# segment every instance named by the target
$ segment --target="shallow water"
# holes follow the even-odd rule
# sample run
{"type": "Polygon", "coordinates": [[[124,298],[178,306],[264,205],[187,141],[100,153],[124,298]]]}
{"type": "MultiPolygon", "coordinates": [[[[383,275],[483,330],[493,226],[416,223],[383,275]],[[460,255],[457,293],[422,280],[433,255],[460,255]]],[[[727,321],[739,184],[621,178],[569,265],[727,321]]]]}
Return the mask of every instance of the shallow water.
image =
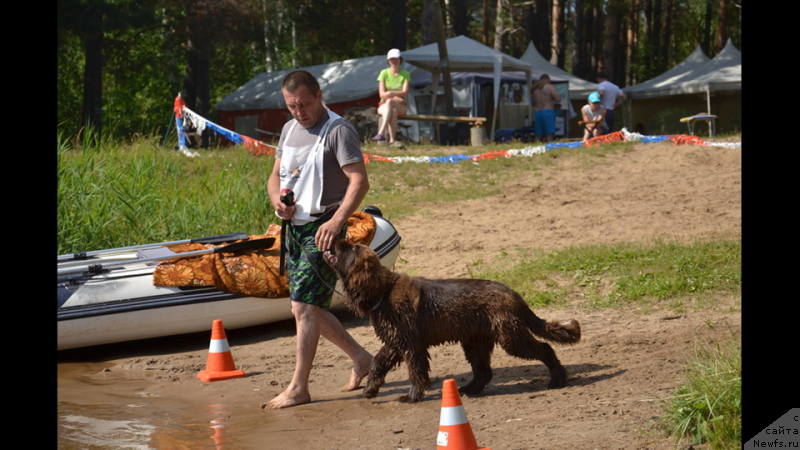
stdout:
{"type": "MultiPolygon", "coordinates": [[[[58,424],[57,439],[59,449],[208,449],[237,448],[229,430],[237,424],[260,419],[252,411],[242,412],[222,401],[214,404],[196,404],[177,397],[169,397],[158,394],[159,381],[154,378],[156,371],[109,369],[120,361],[109,358],[114,355],[129,356],[129,347],[120,345],[99,347],[91,351],[76,351],[59,353],[57,401],[58,424]],[[85,362],[84,360],[103,361],[99,362],[85,362]]],[[[201,337],[188,336],[192,346],[202,346],[201,337]]],[[[144,352],[148,350],[150,343],[143,345],[144,352]]]]}

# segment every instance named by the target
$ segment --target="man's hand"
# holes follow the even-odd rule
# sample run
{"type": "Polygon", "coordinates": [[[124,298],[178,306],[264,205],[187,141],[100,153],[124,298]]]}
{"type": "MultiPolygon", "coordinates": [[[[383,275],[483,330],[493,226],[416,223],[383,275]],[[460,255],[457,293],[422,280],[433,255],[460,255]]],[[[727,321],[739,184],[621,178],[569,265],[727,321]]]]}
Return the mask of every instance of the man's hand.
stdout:
{"type": "Polygon", "coordinates": [[[295,205],[288,206],[281,202],[279,196],[275,196],[278,198],[271,198],[271,202],[276,213],[281,219],[288,220],[292,218],[294,214],[295,210],[295,205]]]}
{"type": "Polygon", "coordinates": [[[344,225],[345,224],[334,218],[323,224],[318,230],[315,236],[315,243],[321,252],[323,252],[333,247],[334,240],[338,238],[344,225]]]}

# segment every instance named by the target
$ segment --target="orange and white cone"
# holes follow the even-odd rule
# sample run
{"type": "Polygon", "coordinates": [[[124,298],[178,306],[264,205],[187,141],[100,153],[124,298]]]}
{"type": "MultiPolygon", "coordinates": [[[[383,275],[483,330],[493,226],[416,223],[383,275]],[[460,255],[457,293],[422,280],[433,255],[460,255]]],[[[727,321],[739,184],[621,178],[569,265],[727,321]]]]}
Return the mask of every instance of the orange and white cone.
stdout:
{"type": "Polygon", "coordinates": [[[214,320],[212,324],[212,333],[206,369],[198,373],[198,378],[205,382],[218,381],[233,378],[240,378],[246,376],[244,372],[236,369],[221,320],[214,320]]]}
{"type": "Polygon", "coordinates": [[[440,424],[437,439],[437,450],[492,450],[489,448],[479,448],[476,441],[469,423],[454,379],[446,379],[443,384],[442,399],[442,405],[440,417],[440,424]]]}

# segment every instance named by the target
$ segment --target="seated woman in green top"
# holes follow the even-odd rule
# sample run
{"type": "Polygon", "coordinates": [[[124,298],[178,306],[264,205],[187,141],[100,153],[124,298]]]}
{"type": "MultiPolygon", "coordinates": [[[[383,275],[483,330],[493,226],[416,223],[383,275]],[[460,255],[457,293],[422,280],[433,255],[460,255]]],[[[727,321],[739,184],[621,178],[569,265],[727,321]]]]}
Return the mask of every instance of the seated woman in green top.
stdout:
{"type": "Polygon", "coordinates": [[[400,68],[403,59],[398,49],[391,49],[387,55],[387,60],[390,67],[381,71],[378,78],[380,100],[377,112],[384,118],[377,134],[372,139],[376,141],[385,140],[384,133],[386,133],[390,145],[396,145],[395,140],[397,129],[397,116],[406,113],[406,98],[409,90],[410,76],[409,72],[400,68]]]}

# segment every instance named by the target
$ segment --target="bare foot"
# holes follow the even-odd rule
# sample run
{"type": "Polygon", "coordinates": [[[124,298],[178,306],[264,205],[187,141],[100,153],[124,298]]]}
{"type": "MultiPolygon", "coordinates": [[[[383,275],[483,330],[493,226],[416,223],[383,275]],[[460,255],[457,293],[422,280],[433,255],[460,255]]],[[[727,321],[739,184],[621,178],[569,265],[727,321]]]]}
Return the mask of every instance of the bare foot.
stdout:
{"type": "Polygon", "coordinates": [[[368,375],[372,360],[371,354],[368,358],[365,358],[355,365],[351,372],[350,379],[347,385],[341,388],[339,392],[349,392],[360,388],[361,382],[366,375],[368,375]]]}
{"type": "Polygon", "coordinates": [[[311,401],[310,394],[297,394],[291,393],[288,389],[283,392],[270,401],[259,405],[261,409],[267,409],[271,410],[285,408],[308,403],[311,401]]]}

